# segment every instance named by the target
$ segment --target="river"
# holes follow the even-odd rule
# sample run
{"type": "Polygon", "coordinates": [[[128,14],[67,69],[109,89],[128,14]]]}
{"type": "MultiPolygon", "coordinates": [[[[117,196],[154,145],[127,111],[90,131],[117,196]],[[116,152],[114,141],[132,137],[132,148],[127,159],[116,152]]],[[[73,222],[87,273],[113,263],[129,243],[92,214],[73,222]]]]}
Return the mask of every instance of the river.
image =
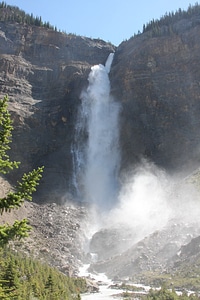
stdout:
{"type": "MultiPolygon", "coordinates": [[[[81,300],[116,300],[116,299],[120,300],[124,299],[124,297],[120,297],[121,292],[122,293],[126,291],[121,289],[110,288],[110,286],[114,285],[113,281],[109,279],[106,275],[102,273],[96,274],[89,273],[87,269],[88,269],[89,265],[84,265],[79,271],[79,276],[82,277],[90,278],[90,279],[94,280],[94,282],[98,284],[99,288],[99,292],[82,294],[81,296],[81,300]]],[[[137,284],[133,285],[141,288],[141,292],[139,293],[145,293],[145,294],[149,291],[150,287],[137,284]]]]}
{"type": "MultiPolygon", "coordinates": [[[[111,288],[108,287],[114,283],[109,279],[108,279],[106,275],[101,273],[99,274],[92,274],[87,271],[89,265],[84,265],[79,271],[79,276],[81,277],[85,277],[92,278],[96,284],[97,283],[99,286],[99,292],[94,293],[82,294],[81,297],[82,300],[99,300],[101,299],[106,300],[110,300],[114,299],[116,300],[116,297],[113,296],[116,295],[124,291],[120,290],[111,288]]],[[[119,297],[118,297],[119,300],[123,298],[119,297]]]]}

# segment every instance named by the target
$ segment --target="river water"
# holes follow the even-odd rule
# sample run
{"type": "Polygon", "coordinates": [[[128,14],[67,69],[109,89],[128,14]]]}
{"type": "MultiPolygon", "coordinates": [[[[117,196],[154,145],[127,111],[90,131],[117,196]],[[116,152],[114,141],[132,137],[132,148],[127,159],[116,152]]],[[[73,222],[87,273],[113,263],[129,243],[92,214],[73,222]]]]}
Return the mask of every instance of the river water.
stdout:
{"type": "MultiPolygon", "coordinates": [[[[82,294],[81,297],[82,300],[116,300],[116,299],[120,300],[125,299],[118,294],[125,292],[125,290],[110,288],[111,285],[114,285],[113,281],[109,279],[108,278],[105,274],[101,273],[97,274],[93,274],[88,272],[89,265],[84,265],[79,271],[79,276],[82,277],[86,277],[92,279],[93,281],[99,285],[99,292],[82,294]]],[[[135,284],[133,285],[141,288],[141,293],[145,293],[145,294],[149,291],[150,287],[148,286],[144,286],[139,284],[135,284]]],[[[138,297],[134,298],[137,299],[137,298],[138,297]]]]}
{"type": "MultiPolygon", "coordinates": [[[[99,284],[99,292],[95,293],[82,294],[81,297],[82,300],[100,300],[98,299],[105,300],[110,300],[114,299],[116,300],[116,297],[113,296],[116,295],[124,291],[120,290],[111,288],[108,287],[114,283],[109,279],[107,277],[105,274],[92,274],[87,271],[89,265],[84,265],[79,271],[79,276],[82,277],[87,277],[92,279],[95,283],[99,284]]],[[[122,299],[124,298],[118,297],[117,298],[118,300],[122,299]]]]}
{"type": "MultiPolygon", "coordinates": [[[[120,291],[119,290],[109,289],[108,286],[105,285],[100,287],[100,291],[98,293],[88,294],[81,295],[81,299],[84,300],[102,300],[110,300],[114,299],[116,300],[116,297],[113,296],[119,294],[120,291]]],[[[117,299],[124,299],[121,297],[117,297],[117,299]]]]}

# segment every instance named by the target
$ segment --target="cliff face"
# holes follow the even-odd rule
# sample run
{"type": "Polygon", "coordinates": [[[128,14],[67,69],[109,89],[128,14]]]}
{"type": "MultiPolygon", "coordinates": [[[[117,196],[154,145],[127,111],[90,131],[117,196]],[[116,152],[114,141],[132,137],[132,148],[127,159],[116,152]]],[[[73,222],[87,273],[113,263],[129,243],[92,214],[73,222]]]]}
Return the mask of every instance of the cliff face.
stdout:
{"type": "MultiPolygon", "coordinates": [[[[62,198],[69,189],[72,173],[72,164],[71,147],[74,137],[74,131],[77,113],[80,102],[80,94],[83,88],[87,86],[87,79],[91,66],[100,63],[104,64],[110,52],[116,51],[110,74],[113,97],[121,103],[120,129],[121,171],[139,162],[141,157],[146,157],[168,170],[182,170],[199,162],[200,152],[200,125],[199,121],[200,111],[200,71],[199,67],[200,53],[200,32],[199,17],[195,16],[190,19],[182,19],[173,24],[173,33],[155,36],[151,36],[149,32],[139,35],[123,43],[116,49],[111,45],[102,41],[65,34],[41,27],[7,23],[0,23],[0,96],[9,95],[9,106],[14,124],[12,149],[10,153],[12,159],[22,161],[20,173],[26,172],[40,165],[45,165],[45,170],[43,179],[38,189],[39,201],[57,201],[62,202],[62,198]]],[[[19,171],[9,174],[9,179],[13,182],[18,179],[19,171]]]]}
{"type": "MultiPolygon", "coordinates": [[[[26,172],[39,165],[45,165],[45,170],[41,190],[39,187],[38,192],[42,201],[58,201],[67,191],[71,176],[72,170],[72,161],[70,149],[73,137],[77,108],[80,101],[79,97],[83,87],[87,85],[87,77],[92,65],[101,63],[104,64],[110,52],[114,52],[114,47],[104,41],[68,35],[44,28],[40,27],[15,24],[10,24],[0,23],[0,96],[9,95],[9,107],[14,123],[14,127],[12,149],[10,153],[12,159],[22,161],[20,173],[26,172]]],[[[19,175],[13,171],[9,178],[14,182],[19,175]]]]}
{"type": "Polygon", "coordinates": [[[200,113],[200,71],[199,67],[200,53],[200,36],[199,15],[189,19],[183,19],[173,24],[173,33],[150,38],[150,32],[145,33],[130,39],[129,41],[123,43],[117,48],[113,64],[111,75],[112,89],[116,99],[122,103],[121,124],[121,140],[122,168],[126,168],[132,164],[136,163],[141,156],[149,158],[157,164],[170,170],[182,170],[186,167],[193,166],[199,161],[200,155],[199,151],[200,139],[199,131],[200,127],[199,119],[200,113]]]}

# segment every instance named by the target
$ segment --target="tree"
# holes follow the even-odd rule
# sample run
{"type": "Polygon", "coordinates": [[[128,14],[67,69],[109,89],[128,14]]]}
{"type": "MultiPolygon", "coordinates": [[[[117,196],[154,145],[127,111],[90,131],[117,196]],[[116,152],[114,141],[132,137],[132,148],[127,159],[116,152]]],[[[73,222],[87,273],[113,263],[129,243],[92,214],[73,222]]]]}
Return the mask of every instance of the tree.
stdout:
{"type": "MultiPolygon", "coordinates": [[[[11,211],[12,209],[21,207],[25,200],[32,200],[32,192],[36,191],[36,187],[39,183],[39,181],[42,177],[43,167],[39,167],[35,169],[27,174],[25,173],[22,178],[20,182],[18,181],[14,191],[9,192],[6,196],[0,199],[0,214],[6,213],[11,211]]],[[[7,108],[8,98],[6,95],[0,102],[0,173],[6,174],[10,171],[19,166],[19,162],[11,161],[9,156],[7,152],[10,148],[9,144],[11,143],[12,133],[13,128],[11,118],[7,108]]],[[[18,238],[26,237],[31,229],[26,218],[20,221],[16,220],[13,225],[3,224],[5,225],[0,225],[0,246],[7,244],[11,240],[18,238]]]]}
{"type": "Polygon", "coordinates": [[[19,275],[13,259],[10,259],[7,263],[5,267],[4,272],[1,277],[0,282],[3,287],[3,290],[5,294],[5,297],[8,297],[8,299],[16,299],[20,285],[19,275]]]}
{"type": "Polygon", "coordinates": [[[162,288],[159,290],[150,290],[149,293],[146,298],[148,300],[178,300],[178,294],[177,296],[175,292],[172,292],[166,289],[166,288],[162,288]]]}
{"type": "Polygon", "coordinates": [[[47,281],[45,285],[45,294],[47,297],[47,299],[52,300],[50,299],[55,300],[60,299],[59,291],[53,279],[52,274],[49,274],[47,281]]]}

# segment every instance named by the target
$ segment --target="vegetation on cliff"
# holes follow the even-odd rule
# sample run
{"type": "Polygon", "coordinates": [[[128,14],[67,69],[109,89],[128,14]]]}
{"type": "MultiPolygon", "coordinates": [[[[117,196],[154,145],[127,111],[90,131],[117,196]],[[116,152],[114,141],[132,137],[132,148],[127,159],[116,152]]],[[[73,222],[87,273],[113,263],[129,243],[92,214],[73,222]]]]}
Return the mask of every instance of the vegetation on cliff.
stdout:
{"type": "Polygon", "coordinates": [[[37,26],[45,27],[57,31],[57,30],[56,26],[52,26],[49,22],[43,22],[41,16],[40,17],[36,16],[36,17],[31,14],[31,15],[26,13],[22,10],[20,9],[16,6],[7,5],[6,2],[2,1],[4,2],[0,2],[0,21],[3,22],[16,22],[20,24],[34,25],[37,26]]]}
{"type": "MultiPolygon", "coordinates": [[[[194,16],[200,15],[200,6],[197,1],[194,6],[190,4],[187,10],[183,10],[180,8],[174,12],[167,12],[159,19],[154,19],[143,25],[143,29],[142,33],[148,32],[150,37],[160,36],[167,35],[175,34],[176,30],[173,25],[178,21],[184,19],[188,19],[194,16]]],[[[57,31],[57,27],[52,25],[47,21],[44,22],[40,16],[33,16],[33,14],[29,14],[19,8],[19,7],[6,4],[3,0],[0,4],[0,22],[15,22],[20,24],[24,24],[38,26],[48,28],[57,31]]],[[[191,25],[195,27],[196,22],[191,25]]],[[[140,34],[140,31],[137,32],[140,34]]]]}
{"type": "MultiPolygon", "coordinates": [[[[171,12],[167,13],[159,19],[154,20],[154,19],[149,22],[148,23],[143,25],[143,33],[148,32],[150,37],[161,36],[176,34],[176,27],[172,25],[176,24],[175,23],[184,19],[190,19],[195,16],[200,16],[200,5],[196,2],[194,6],[190,5],[189,6],[187,10],[183,10],[180,8],[175,12],[171,12]]],[[[197,25],[198,24],[194,21],[191,25],[192,27],[197,25]]],[[[199,20],[198,23],[200,22],[199,20]]]]}

